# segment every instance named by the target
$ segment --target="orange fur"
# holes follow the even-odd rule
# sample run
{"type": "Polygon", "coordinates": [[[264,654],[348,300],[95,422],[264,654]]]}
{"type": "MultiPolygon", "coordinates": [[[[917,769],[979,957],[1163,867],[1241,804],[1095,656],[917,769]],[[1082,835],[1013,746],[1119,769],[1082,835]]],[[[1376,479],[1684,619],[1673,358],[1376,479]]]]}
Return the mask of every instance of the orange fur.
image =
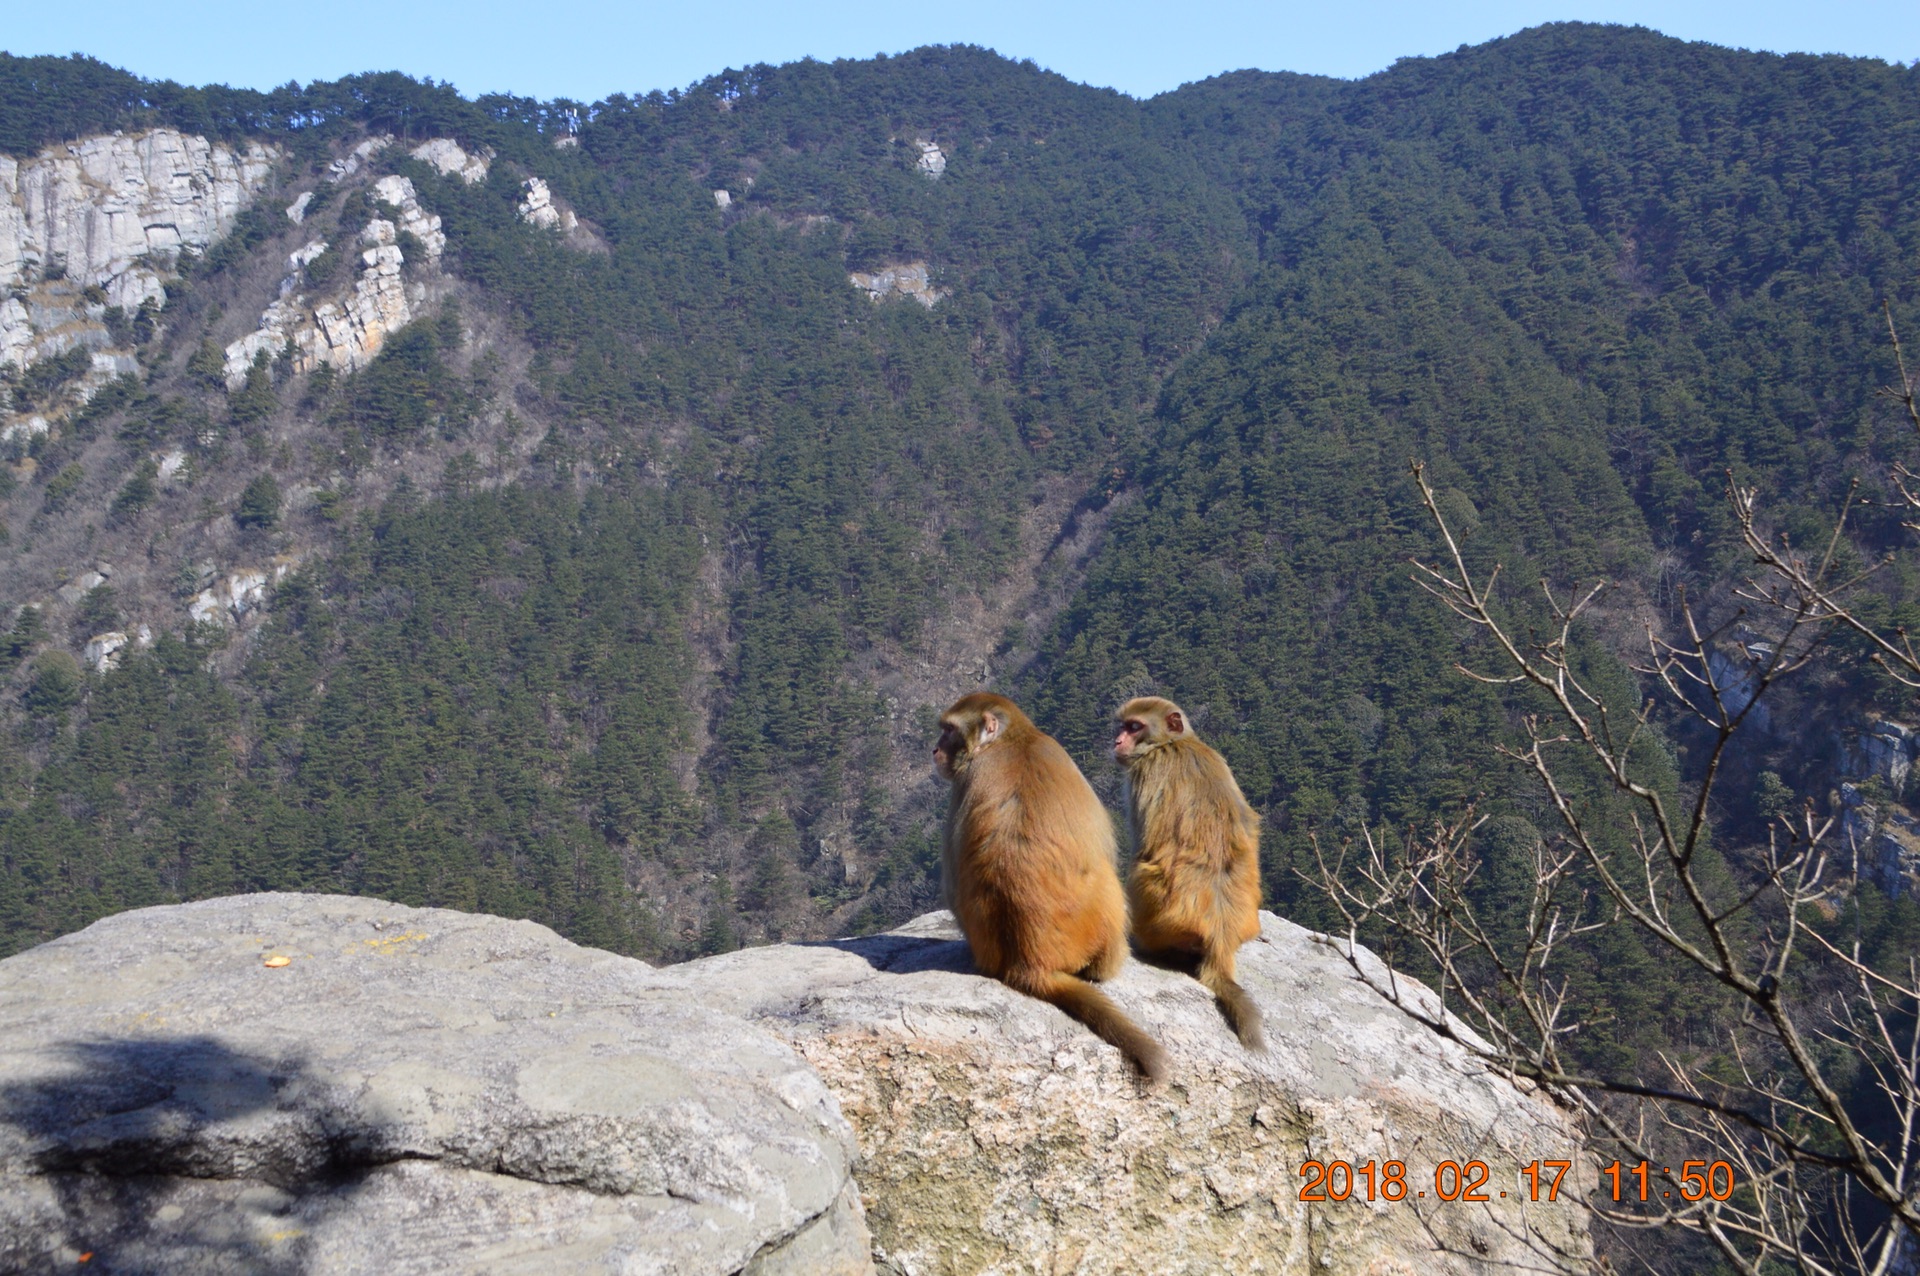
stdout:
{"type": "Polygon", "coordinates": [[[1238,945],[1259,934],[1260,881],[1258,859],[1260,816],[1248,805],[1224,757],[1197,738],[1180,707],[1158,697],[1143,697],[1121,706],[1115,756],[1125,769],[1136,859],[1128,884],[1135,938],[1145,953],[1198,959],[1197,976],[1215,995],[1239,1038],[1249,1049],[1264,1049],[1259,1010],[1235,978],[1238,945]]]}
{"type": "Polygon", "coordinates": [[[1157,1044],[1089,982],[1109,979],[1127,958],[1125,897],[1117,873],[1117,848],[1108,814],[1079,770],[1057,742],[1037,729],[1011,701],[988,692],[959,699],[944,715],[934,764],[953,783],[943,846],[944,892],[982,973],[1061,1008],[1127,1054],[1152,1082],[1165,1076],[1165,1056],[1157,1044]]]}

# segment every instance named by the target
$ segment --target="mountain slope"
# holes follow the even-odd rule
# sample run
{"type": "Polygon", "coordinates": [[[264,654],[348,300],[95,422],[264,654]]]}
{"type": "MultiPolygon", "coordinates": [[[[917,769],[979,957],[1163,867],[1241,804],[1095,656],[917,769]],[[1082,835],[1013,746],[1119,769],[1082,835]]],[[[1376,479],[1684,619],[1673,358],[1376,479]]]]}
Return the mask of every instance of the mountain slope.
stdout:
{"type": "MultiPolygon", "coordinates": [[[[1627,29],[1559,25],[1350,82],[1239,72],[1140,104],[968,48],[727,72],[677,94],[594,103],[574,136],[563,103],[480,99],[383,75],[261,94],[146,85],[82,60],[7,59],[4,100],[60,99],[67,115],[12,111],[0,145],[25,162],[73,128],[181,128],[276,148],[271,178],[222,240],[183,257],[161,304],[117,315],[38,261],[21,270],[129,380],[50,352],[11,376],[12,420],[51,415],[48,432],[14,431],[0,600],[29,604],[6,644],[0,943],[12,949],[134,903],[290,885],[529,915],[585,941],[660,958],[904,917],[930,900],[940,794],[923,764],[930,715],[983,677],[1013,687],[1111,792],[1103,724],[1123,695],[1156,688],[1189,704],[1268,816],[1269,895],[1311,918],[1296,879],[1310,836],[1415,820],[1475,795],[1520,824],[1547,818],[1492,751],[1521,707],[1450,673],[1467,636],[1407,580],[1406,558],[1433,550],[1405,465],[1423,456],[1479,562],[1506,561],[1511,581],[1613,579],[1618,592],[1585,638],[1598,675],[1625,701],[1637,695],[1622,658],[1682,585],[1713,599],[1733,567],[1719,495],[1725,469],[1765,486],[1783,528],[1818,528],[1851,473],[1877,485],[1903,441],[1872,392],[1889,377],[1878,300],[1911,321],[1920,237],[1920,72],[1866,61],[1738,54],[1627,29]],[[347,304],[364,282],[400,322],[331,363],[249,338],[273,304],[347,304]],[[534,225],[535,179],[552,196],[552,228],[534,225]]],[[[1850,670],[1739,771],[1817,791],[1833,733],[1889,689],[1850,670]]],[[[1860,552],[1893,544],[1896,526],[1867,521],[1860,552]]],[[[1670,770],[1685,777],[1688,737],[1673,729],[1670,770]]]]}

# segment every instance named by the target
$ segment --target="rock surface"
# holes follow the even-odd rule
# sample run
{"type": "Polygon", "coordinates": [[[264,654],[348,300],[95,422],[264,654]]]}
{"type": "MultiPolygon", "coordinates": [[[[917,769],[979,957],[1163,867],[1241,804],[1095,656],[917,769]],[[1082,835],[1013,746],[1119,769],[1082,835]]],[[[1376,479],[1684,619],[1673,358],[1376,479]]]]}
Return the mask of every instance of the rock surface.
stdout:
{"type": "Polygon", "coordinates": [[[850,1273],[1208,1272],[1421,1273],[1576,1267],[1589,1249],[1573,1183],[1558,1204],[1527,1204],[1520,1164],[1579,1156],[1566,1114],[1481,1069],[1389,1008],[1321,938],[1271,916],[1241,955],[1241,978],[1266,1012],[1270,1052],[1247,1055],[1191,977],[1135,962],[1109,987],[1115,999],[1168,1047],[1176,1079],[1147,1092],[1118,1053],[1057,1011],[977,976],[945,913],[866,939],[759,948],[664,970],[575,946],[531,923],[322,895],[255,895],[126,913],[0,963],[0,1270],[64,1267],[91,1252],[91,1271],[850,1273]],[[1307,1159],[1406,1163],[1407,1200],[1300,1201],[1307,1159]],[[1437,1200],[1435,1168],[1446,1160],[1487,1164],[1486,1203],[1437,1200]]]}
{"type": "Polygon", "coordinates": [[[164,305],[164,283],[182,254],[198,253],[224,234],[270,178],[278,149],[257,143],[239,149],[167,128],[144,133],[100,135],[46,150],[26,162],[0,155],[0,318],[0,362],[20,367],[35,359],[106,339],[94,310],[114,305],[133,311],[144,302],[164,305]],[[105,302],[88,302],[82,295],[90,287],[100,288],[105,302]]]}
{"type": "MultiPolygon", "coordinates": [[[[553,202],[550,189],[543,179],[531,176],[522,184],[526,193],[518,207],[522,219],[535,227],[543,229],[559,229],[565,232],[572,232],[579,222],[573,211],[556,206],[553,202]]],[[[726,192],[715,192],[717,198],[726,192]]]]}
{"type": "Polygon", "coordinates": [[[188,613],[195,623],[227,624],[244,620],[248,614],[262,607],[267,600],[269,587],[282,581],[299,563],[298,555],[280,555],[264,568],[237,568],[200,590],[188,604],[188,613]]]}
{"type": "Polygon", "coordinates": [[[456,176],[469,185],[486,180],[493,155],[491,149],[469,154],[456,140],[435,137],[411,149],[411,156],[431,166],[443,176],[456,176]]]}
{"type": "Polygon", "coordinates": [[[868,1240],[851,1177],[853,1136],[820,1078],[774,1035],[690,1000],[643,963],[577,947],[532,923],[338,897],[271,894],[128,912],[0,963],[0,1271],[70,1270],[83,1252],[99,1272],[417,1272],[848,1273],[869,1271],[868,1240]]]}
{"type": "Polygon", "coordinates": [[[785,1037],[820,1070],[861,1137],[860,1182],[882,1272],[1422,1273],[1552,1269],[1558,1255],[1579,1263],[1588,1250],[1585,1221],[1570,1184],[1561,1204],[1527,1204],[1518,1167],[1539,1158],[1579,1160],[1577,1139],[1565,1113],[1476,1066],[1463,1050],[1420,1030],[1363,985],[1330,944],[1267,913],[1260,938],[1241,948],[1240,978],[1265,1011],[1269,1053],[1249,1056],[1231,1036],[1210,997],[1189,976],[1133,962],[1109,988],[1115,1000],[1168,1048],[1176,1078],[1164,1093],[1145,1093],[1117,1052],[1059,1012],[977,976],[947,914],[933,914],[890,934],[826,944],[753,949],[660,972],[699,1004],[736,1013],[785,1037]],[[1405,1162],[1407,1200],[1301,1203],[1303,1161],[1405,1162]],[[1487,1204],[1437,1200],[1434,1169],[1445,1161],[1487,1163],[1487,1204]]]}
{"type": "Polygon", "coordinates": [[[878,303],[895,296],[910,297],[929,309],[946,295],[932,286],[927,265],[923,260],[882,267],[872,272],[852,271],[848,277],[849,283],[867,293],[871,300],[878,303]]]}
{"type": "Polygon", "coordinates": [[[399,223],[376,217],[362,231],[358,253],[360,268],[347,291],[333,295],[311,295],[304,290],[305,268],[329,246],[318,240],[291,254],[279,297],[265,309],[257,329],[225,348],[225,377],[230,388],[239,388],[258,353],[276,358],[291,340],[295,372],[305,373],[327,363],[342,371],[355,371],[375,358],[389,337],[414,319],[415,300],[402,273],[406,258],[398,240],[402,231],[412,236],[424,254],[426,267],[436,266],[446,246],[441,217],[424,209],[409,178],[388,174],[373,184],[372,195],[398,212],[399,223]]]}

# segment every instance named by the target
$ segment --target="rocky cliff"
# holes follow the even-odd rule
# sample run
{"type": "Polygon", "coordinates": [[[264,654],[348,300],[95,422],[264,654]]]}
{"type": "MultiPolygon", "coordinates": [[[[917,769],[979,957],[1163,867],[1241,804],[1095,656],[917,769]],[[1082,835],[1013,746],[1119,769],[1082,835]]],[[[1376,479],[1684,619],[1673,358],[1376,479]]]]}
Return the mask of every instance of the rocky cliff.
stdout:
{"type": "Polygon", "coordinates": [[[344,289],[312,294],[305,288],[307,268],[331,247],[325,240],[315,240],[289,256],[279,297],[264,310],[257,329],[224,348],[228,388],[240,387],[257,355],[276,356],[290,344],[294,371],[305,374],[327,363],[342,371],[355,371],[376,357],[388,337],[413,319],[416,305],[425,299],[424,284],[407,285],[402,272],[407,260],[399,236],[410,235],[427,266],[437,265],[446,243],[439,216],[422,208],[410,178],[387,174],[372,185],[374,197],[397,214],[394,220],[374,218],[345,251],[358,261],[358,269],[344,289]]]}
{"type": "Polygon", "coordinates": [[[1523,1202],[1518,1164],[1577,1155],[1567,1117],[1417,1030],[1367,991],[1320,938],[1273,917],[1244,952],[1242,976],[1269,1016],[1270,1053],[1244,1054],[1192,979],[1134,963],[1112,993],[1169,1047],[1177,1073],[1164,1092],[1145,1092],[1115,1052],[1059,1013],[975,975],[944,914],[871,938],[755,949],[667,970],[577,947],[530,923],[340,897],[260,894],[122,914],[0,964],[0,1267],[38,1271],[91,1255],[89,1270],[783,1272],[1459,1272],[1577,1260],[1587,1251],[1583,1219],[1571,1192],[1556,1204],[1523,1202]],[[1307,1158],[1405,1162],[1408,1199],[1302,1203],[1300,1167],[1307,1158]],[[1488,1203],[1442,1202],[1433,1195],[1434,1166],[1447,1159],[1490,1166],[1488,1203]]]}
{"type": "Polygon", "coordinates": [[[163,281],[184,254],[197,254],[225,233],[270,178],[279,150],[258,142],[239,149],[167,128],[144,133],[102,135],[48,150],[24,162],[0,155],[0,292],[0,363],[20,367],[35,359],[83,345],[106,345],[107,329],[98,321],[108,306],[134,311],[144,303],[165,304],[163,281]]]}

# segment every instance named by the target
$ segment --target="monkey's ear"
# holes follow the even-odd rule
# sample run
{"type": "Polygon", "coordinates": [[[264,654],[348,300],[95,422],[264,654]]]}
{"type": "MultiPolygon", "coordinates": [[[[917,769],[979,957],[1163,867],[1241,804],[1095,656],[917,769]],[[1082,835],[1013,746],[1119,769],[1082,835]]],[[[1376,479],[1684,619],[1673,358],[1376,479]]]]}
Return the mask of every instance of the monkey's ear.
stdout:
{"type": "Polygon", "coordinates": [[[980,740],[983,745],[997,739],[1004,728],[1004,721],[998,714],[987,712],[982,714],[982,723],[980,733],[980,740]]]}
{"type": "Polygon", "coordinates": [[[1166,724],[1170,732],[1175,735],[1184,734],[1185,728],[1182,712],[1175,710],[1169,712],[1166,716],[1166,724]]]}

